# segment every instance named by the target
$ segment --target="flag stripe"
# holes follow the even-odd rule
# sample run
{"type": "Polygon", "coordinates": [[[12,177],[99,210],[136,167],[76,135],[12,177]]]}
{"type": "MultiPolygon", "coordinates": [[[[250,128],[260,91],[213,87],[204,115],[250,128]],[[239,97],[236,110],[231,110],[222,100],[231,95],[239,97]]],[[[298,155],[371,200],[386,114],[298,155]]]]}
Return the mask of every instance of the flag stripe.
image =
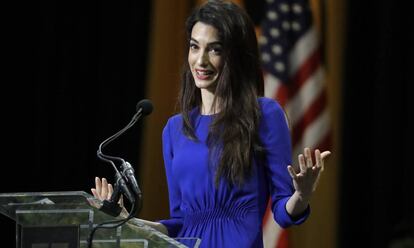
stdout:
{"type": "Polygon", "coordinates": [[[297,91],[304,85],[308,77],[309,77],[316,72],[315,71],[319,69],[320,67],[319,61],[321,60],[321,49],[319,48],[320,49],[314,51],[308,59],[304,61],[304,62],[300,68],[296,73],[292,75],[291,83],[289,89],[290,89],[288,97],[290,98],[294,96],[297,91]]]}
{"type": "Polygon", "coordinates": [[[321,139],[326,136],[330,132],[329,123],[329,114],[326,108],[325,108],[321,115],[313,122],[309,124],[302,136],[302,140],[301,138],[294,147],[293,152],[293,156],[296,158],[299,153],[303,153],[303,149],[306,145],[306,147],[314,148],[319,144],[321,139]]]}
{"type": "Polygon", "coordinates": [[[276,245],[280,236],[280,234],[283,229],[282,229],[273,221],[273,215],[269,207],[266,212],[267,216],[264,220],[270,220],[266,222],[266,223],[263,227],[263,241],[264,247],[276,247],[276,245]]]}
{"type": "Polygon", "coordinates": [[[320,45],[317,40],[317,33],[315,28],[311,28],[300,38],[292,49],[290,54],[289,55],[289,62],[290,68],[289,73],[290,75],[294,75],[297,71],[305,62],[308,58],[313,57],[310,55],[316,51],[321,49],[317,49],[320,45]]]}
{"type": "Polygon", "coordinates": [[[271,207],[271,201],[269,201],[267,205],[267,211],[265,213],[264,217],[263,226],[266,226],[268,222],[269,218],[270,219],[274,217],[269,215],[273,214],[269,211],[268,211],[271,207]]]}
{"type": "Polygon", "coordinates": [[[265,85],[264,89],[265,93],[265,96],[272,98],[274,98],[277,96],[273,94],[280,92],[279,86],[280,88],[281,84],[280,80],[273,76],[272,74],[264,72],[264,81],[265,85]]]}
{"type": "Polygon", "coordinates": [[[311,124],[323,111],[326,104],[326,92],[322,91],[319,97],[314,101],[313,102],[307,110],[301,117],[301,119],[296,122],[293,128],[292,139],[292,143],[294,147],[299,141],[302,137],[309,124],[311,124]]]}
{"type": "Polygon", "coordinates": [[[282,106],[282,107],[286,108],[285,107],[288,103],[288,95],[289,89],[284,83],[283,85],[280,81],[280,86],[278,90],[279,90],[278,92],[274,93],[273,93],[276,97],[273,99],[277,99],[282,106]]]}
{"type": "Polygon", "coordinates": [[[296,125],[296,124],[315,99],[324,91],[324,85],[320,82],[323,78],[323,72],[320,66],[315,74],[308,78],[303,86],[300,90],[296,92],[295,96],[291,97],[289,102],[286,105],[286,110],[289,115],[290,120],[292,123],[292,125],[296,125]]]}
{"type": "Polygon", "coordinates": [[[277,243],[275,247],[276,248],[288,248],[289,246],[289,238],[287,229],[281,229],[279,233],[279,235],[277,243]]]}

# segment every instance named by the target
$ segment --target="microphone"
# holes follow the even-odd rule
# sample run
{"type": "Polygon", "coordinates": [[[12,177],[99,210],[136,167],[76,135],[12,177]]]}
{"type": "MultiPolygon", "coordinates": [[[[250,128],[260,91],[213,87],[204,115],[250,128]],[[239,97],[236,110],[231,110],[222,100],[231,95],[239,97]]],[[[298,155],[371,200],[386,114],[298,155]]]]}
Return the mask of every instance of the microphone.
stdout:
{"type": "Polygon", "coordinates": [[[111,164],[115,171],[115,175],[116,179],[115,185],[114,192],[110,200],[104,200],[103,209],[104,212],[109,213],[114,216],[118,216],[120,212],[118,201],[120,197],[120,193],[123,193],[130,202],[134,205],[137,196],[140,201],[141,192],[139,188],[138,184],[135,178],[134,171],[130,163],[129,163],[120,157],[118,157],[107,155],[102,152],[102,149],[108,145],[112,141],[118,137],[134,125],[138,121],[140,117],[148,115],[153,111],[153,106],[150,100],[144,99],[137,103],[136,108],[136,112],[131,121],[122,129],[113,135],[102,142],[99,146],[97,153],[98,158],[106,162],[111,164]],[[121,163],[121,171],[116,167],[114,161],[121,163]]]}
{"type": "Polygon", "coordinates": [[[147,115],[151,114],[153,110],[153,106],[150,100],[146,99],[144,99],[139,102],[138,102],[136,106],[136,110],[137,112],[141,111],[143,115],[147,115]]]}
{"type": "Polygon", "coordinates": [[[141,193],[141,192],[135,177],[134,174],[134,170],[130,163],[126,161],[121,165],[122,171],[122,173],[126,176],[127,180],[130,184],[131,187],[134,194],[135,195],[140,195],[141,193]]]}

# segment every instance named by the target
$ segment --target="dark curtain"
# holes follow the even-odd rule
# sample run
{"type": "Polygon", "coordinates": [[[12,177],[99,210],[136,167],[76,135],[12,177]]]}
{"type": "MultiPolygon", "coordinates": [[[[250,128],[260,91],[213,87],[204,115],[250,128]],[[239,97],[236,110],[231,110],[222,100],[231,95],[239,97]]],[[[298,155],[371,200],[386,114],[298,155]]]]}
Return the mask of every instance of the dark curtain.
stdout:
{"type": "MultiPolygon", "coordinates": [[[[100,143],[126,126],[133,116],[137,102],[145,97],[146,66],[148,54],[148,36],[150,24],[150,0],[142,1],[114,1],[110,2],[92,1],[41,1],[36,4],[17,6],[9,20],[10,34],[4,36],[12,40],[7,48],[14,53],[9,57],[18,63],[11,65],[14,80],[6,81],[10,90],[3,91],[3,99],[8,98],[7,103],[2,105],[8,110],[3,121],[7,127],[3,133],[3,152],[7,161],[3,161],[3,175],[0,192],[81,191],[89,192],[94,183],[94,176],[105,177],[112,181],[114,172],[111,166],[99,160],[95,154],[100,143]]],[[[138,172],[138,166],[142,120],[105,148],[104,153],[121,157],[130,162],[138,172]]],[[[0,219],[2,226],[2,247],[13,247],[15,230],[13,221],[2,215],[0,219]]]]}
{"type": "Polygon", "coordinates": [[[365,1],[349,0],[348,4],[345,78],[343,88],[344,103],[343,124],[343,159],[341,176],[340,229],[339,247],[413,247],[414,228],[413,177],[413,163],[411,157],[413,150],[413,126],[412,116],[414,112],[412,95],[414,79],[413,74],[413,32],[412,9],[409,4],[398,1],[365,1]],[[404,246],[404,242],[411,242],[411,246],[404,246]]]}

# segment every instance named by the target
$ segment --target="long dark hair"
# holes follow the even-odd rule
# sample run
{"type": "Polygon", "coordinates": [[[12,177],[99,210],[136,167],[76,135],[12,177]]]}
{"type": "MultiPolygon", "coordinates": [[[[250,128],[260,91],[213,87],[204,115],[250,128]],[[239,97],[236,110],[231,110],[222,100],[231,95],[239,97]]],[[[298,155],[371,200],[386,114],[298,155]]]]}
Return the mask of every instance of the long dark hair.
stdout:
{"type": "MultiPolygon", "coordinates": [[[[257,97],[263,95],[263,77],[260,64],[258,46],[253,22],[245,11],[234,3],[216,0],[210,0],[193,11],[186,21],[187,40],[189,45],[193,26],[198,22],[210,25],[218,30],[219,39],[223,46],[222,56],[224,63],[216,85],[215,96],[212,109],[216,109],[215,106],[219,106],[220,112],[215,115],[210,127],[207,142],[210,149],[210,155],[215,154],[219,157],[215,180],[217,186],[221,178],[225,178],[229,183],[241,185],[251,173],[253,157],[263,153],[258,136],[258,128],[260,117],[260,110],[257,97]]],[[[200,89],[196,87],[189,65],[185,63],[182,79],[182,84],[179,102],[183,119],[183,131],[187,137],[197,141],[190,114],[193,109],[201,106],[201,96],[200,89]]]]}

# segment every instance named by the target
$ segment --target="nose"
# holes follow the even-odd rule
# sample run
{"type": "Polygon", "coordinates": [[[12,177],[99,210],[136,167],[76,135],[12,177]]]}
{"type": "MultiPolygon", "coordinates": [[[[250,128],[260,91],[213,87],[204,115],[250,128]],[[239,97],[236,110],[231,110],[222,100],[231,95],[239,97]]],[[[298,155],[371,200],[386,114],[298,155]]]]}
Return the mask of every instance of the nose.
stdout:
{"type": "Polygon", "coordinates": [[[198,58],[197,59],[197,65],[201,66],[205,66],[208,65],[208,52],[206,51],[201,51],[199,54],[198,58]]]}

